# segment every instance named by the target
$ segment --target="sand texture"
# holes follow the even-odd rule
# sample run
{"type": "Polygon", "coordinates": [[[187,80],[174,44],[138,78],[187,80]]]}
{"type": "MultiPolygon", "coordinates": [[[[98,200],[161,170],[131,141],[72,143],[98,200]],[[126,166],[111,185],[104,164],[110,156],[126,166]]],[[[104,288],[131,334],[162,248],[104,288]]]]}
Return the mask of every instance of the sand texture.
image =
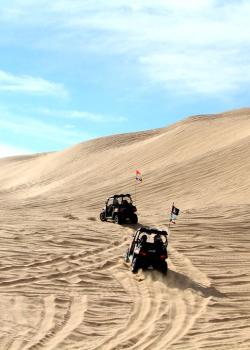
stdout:
{"type": "Polygon", "coordinates": [[[188,118],[169,127],[145,132],[114,136],[88,141],[61,152],[0,159],[0,350],[185,350],[215,350],[250,349],[250,109],[242,109],[218,115],[188,118]],[[106,198],[115,193],[135,193],[135,169],[142,170],[143,182],[137,186],[136,204],[138,208],[139,224],[167,228],[172,201],[182,210],[176,225],[172,225],[169,240],[169,272],[167,277],[156,271],[146,271],[133,275],[122,259],[134,229],[131,225],[122,226],[99,221],[99,214],[106,198]]]}

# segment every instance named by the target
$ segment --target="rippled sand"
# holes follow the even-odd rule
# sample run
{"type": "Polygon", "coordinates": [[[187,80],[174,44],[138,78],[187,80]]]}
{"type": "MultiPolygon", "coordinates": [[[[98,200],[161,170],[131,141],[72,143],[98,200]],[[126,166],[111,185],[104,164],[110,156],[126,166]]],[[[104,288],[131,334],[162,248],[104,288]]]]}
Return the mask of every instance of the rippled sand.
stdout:
{"type": "Polygon", "coordinates": [[[113,136],[83,143],[62,152],[4,159],[0,160],[0,294],[0,350],[37,350],[41,349],[76,350],[106,350],[135,349],[139,350],[216,349],[250,349],[250,343],[250,189],[250,111],[246,109],[211,117],[193,117],[166,128],[139,133],[113,136]],[[167,228],[170,210],[173,200],[182,211],[176,225],[171,227],[169,242],[169,272],[166,277],[156,271],[146,271],[133,275],[123,260],[123,255],[130,241],[134,229],[131,225],[120,226],[99,221],[99,213],[107,196],[117,192],[134,193],[136,167],[142,171],[143,183],[137,186],[137,201],[139,223],[167,228]]]}

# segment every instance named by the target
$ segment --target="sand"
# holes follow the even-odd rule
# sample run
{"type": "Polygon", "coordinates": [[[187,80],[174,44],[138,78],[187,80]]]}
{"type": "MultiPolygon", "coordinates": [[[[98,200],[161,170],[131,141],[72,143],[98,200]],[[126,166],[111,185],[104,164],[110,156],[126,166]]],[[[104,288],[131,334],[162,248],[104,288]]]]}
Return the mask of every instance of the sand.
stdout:
{"type": "Polygon", "coordinates": [[[250,349],[250,175],[250,109],[242,109],[213,116],[199,116],[188,118],[169,127],[145,132],[111,136],[86,142],[60,152],[28,156],[0,159],[0,294],[0,350],[114,350],[129,349],[133,350],[230,349],[250,349]],[[167,277],[156,271],[146,271],[133,275],[122,259],[134,229],[129,225],[122,226],[99,221],[99,213],[107,197],[115,193],[135,193],[135,169],[142,171],[143,182],[137,186],[136,202],[138,209],[139,223],[166,229],[173,200],[181,212],[176,225],[171,225],[169,241],[169,272],[167,277]]]}

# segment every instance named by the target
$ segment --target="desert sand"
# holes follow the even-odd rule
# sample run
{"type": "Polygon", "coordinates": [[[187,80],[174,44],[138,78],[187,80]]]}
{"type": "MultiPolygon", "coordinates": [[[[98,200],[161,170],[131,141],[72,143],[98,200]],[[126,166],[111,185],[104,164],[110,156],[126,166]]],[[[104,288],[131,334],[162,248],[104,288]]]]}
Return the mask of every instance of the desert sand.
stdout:
{"type": "Polygon", "coordinates": [[[169,127],[143,132],[112,136],[89,141],[60,152],[0,159],[0,248],[1,252],[0,269],[0,350],[7,350],[146,350],[217,349],[221,350],[250,349],[250,142],[250,108],[214,115],[189,117],[169,127]],[[176,225],[171,225],[169,239],[169,271],[167,277],[156,271],[146,271],[133,275],[122,259],[134,231],[131,225],[122,226],[99,221],[99,214],[106,198],[115,193],[135,193],[135,169],[142,171],[143,182],[137,185],[136,205],[138,209],[139,223],[167,229],[172,202],[181,210],[176,225]]]}

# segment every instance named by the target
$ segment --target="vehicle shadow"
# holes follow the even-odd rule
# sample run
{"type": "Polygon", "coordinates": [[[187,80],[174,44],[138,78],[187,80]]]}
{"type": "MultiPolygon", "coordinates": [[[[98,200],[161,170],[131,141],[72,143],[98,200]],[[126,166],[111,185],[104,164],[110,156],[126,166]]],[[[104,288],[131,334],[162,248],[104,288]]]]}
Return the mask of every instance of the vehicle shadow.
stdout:
{"type": "Polygon", "coordinates": [[[143,225],[139,223],[135,224],[126,223],[121,226],[128,228],[129,228],[135,231],[144,226],[145,225],[143,225]]]}
{"type": "Polygon", "coordinates": [[[200,294],[204,297],[206,298],[211,297],[222,298],[226,297],[226,295],[222,293],[214,287],[212,286],[207,286],[202,284],[195,281],[191,278],[179,272],[174,271],[169,269],[168,272],[166,279],[166,285],[170,288],[177,288],[183,290],[191,289],[192,290],[200,294]]]}

